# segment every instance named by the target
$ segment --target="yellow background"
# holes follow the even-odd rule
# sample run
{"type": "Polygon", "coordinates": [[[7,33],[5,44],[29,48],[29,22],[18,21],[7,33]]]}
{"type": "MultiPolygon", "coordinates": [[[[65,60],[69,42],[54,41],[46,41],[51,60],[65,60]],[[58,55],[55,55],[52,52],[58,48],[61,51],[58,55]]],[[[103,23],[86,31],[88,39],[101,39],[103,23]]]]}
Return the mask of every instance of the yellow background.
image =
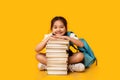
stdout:
{"type": "Polygon", "coordinates": [[[119,26],[120,28],[120,5],[119,0],[1,0],[0,3],[0,80],[45,80],[49,79],[54,80],[79,80],[77,79],[84,80],[111,80],[109,79],[119,80],[120,66],[120,50],[119,52],[120,48],[119,49],[120,43],[120,36],[119,38],[120,31],[119,26]],[[40,42],[44,35],[45,34],[49,32],[50,20],[55,16],[63,16],[67,19],[68,23],[69,30],[71,30],[76,33],[79,37],[85,38],[92,48],[98,60],[98,66],[92,65],[90,69],[83,73],[70,73],[69,75],[65,76],[52,76],[46,75],[46,72],[44,72],[38,71],[37,67],[37,63],[38,63],[35,58],[35,53],[34,49],[39,42],[40,42]]]}

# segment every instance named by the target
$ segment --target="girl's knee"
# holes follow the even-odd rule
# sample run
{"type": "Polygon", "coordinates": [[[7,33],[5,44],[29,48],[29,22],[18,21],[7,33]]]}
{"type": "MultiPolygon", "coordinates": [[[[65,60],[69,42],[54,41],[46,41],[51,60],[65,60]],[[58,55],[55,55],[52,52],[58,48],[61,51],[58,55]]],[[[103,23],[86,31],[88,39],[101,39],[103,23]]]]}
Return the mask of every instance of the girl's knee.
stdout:
{"type": "Polygon", "coordinates": [[[44,57],[43,54],[38,53],[37,55],[36,53],[36,59],[39,60],[43,58],[44,57]]]}
{"type": "Polygon", "coordinates": [[[84,54],[80,52],[78,53],[77,53],[76,57],[76,61],[79,62],[81,62],[83,60],[84,56],[84,54]]]}
{"type": "Polygon", "coordinates": [[[36,53],[36,58],[40,63],[45,64],[47,63],[47,60],[45,55],[43,54],[39,54],[41,53],[37,54],[36,53]]]}
{"type": "Polygon", "coordinates": [[[37,54],[36,54],[35,58],[38,60],[39,60],[39,56],[41,55],[37,54]]]}

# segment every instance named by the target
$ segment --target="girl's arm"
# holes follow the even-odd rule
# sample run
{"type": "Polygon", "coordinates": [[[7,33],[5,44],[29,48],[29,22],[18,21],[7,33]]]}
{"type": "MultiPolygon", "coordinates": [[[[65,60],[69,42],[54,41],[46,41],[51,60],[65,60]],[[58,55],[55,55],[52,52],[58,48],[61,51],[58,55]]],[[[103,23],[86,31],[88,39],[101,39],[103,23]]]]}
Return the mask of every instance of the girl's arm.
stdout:
{"type": "Polygon", "coordinates": [[[46,36],[36,47],[35,50],[38,54],[39,52],[39,51],[43,50],[45,47],[49,39],[53,37],[52,36],[50,33],[48,36],[47,34],[47,38],[46,36]]]}
{"type": "Polygon", "coordinates": [[[78,39],[75,39],[71,37],[67,36],[54,36],[62,39],[70,40],[68,41],[70,41],[76,45],[76,46],[83,47],[84,46],[83,42],[78,39]]]}
{"type": "Polygon", "coordinates": [[[83,47],[84,45],[82,41],[78,39],[75,39],[67,36],[65,36],[69,38],[67,39],[76,45],[76,46],[83,47]]]}
{"type": "Polygon", "coordinates": [[[49,40],[49,37],[47,38],[44,40],[43,40],[36,46],[35,50],[38,54],[39,52],[39,51],[43,50],[43,47],[44,49],[46,45],[48,40],[49,40]]]}

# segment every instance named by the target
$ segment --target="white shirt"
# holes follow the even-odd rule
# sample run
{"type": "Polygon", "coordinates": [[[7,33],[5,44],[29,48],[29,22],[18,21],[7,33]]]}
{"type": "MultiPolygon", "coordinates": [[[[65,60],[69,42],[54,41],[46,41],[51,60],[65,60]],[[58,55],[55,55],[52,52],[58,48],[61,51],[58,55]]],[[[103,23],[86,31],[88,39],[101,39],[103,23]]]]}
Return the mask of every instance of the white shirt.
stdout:
{"type": "Polygon", "coordinates": [[[79,39],[73,32],[72,34],[71,32],[70,37],[78,40],[79,39]]]}

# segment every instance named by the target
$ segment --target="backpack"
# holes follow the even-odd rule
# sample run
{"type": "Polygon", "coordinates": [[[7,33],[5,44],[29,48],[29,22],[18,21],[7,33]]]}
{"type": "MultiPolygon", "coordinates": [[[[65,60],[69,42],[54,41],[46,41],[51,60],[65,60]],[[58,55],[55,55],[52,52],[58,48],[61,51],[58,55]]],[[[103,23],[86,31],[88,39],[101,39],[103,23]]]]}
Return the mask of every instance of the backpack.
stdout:
{"type": "MultiPolygon", "coordinates": [[[[78,51],[82,52],[84,55],[83,63],[87,69],[88,66],[89,68],[91,64],[92,65],[96,60],[96,66],[97,64],[97,60],[92,50],[88,44],[85,39],[81,38],[78,40],[81,40],[83,42],[84,46],[82,47],[78,47],[77,45],[77,48],[74,46],[72,42],[70,42],[70,46],[71,46],[78,51]]],[[[67,32],[67,36],[70,36],[71,33],[74,33],[72,32],[67,32]]]]}

